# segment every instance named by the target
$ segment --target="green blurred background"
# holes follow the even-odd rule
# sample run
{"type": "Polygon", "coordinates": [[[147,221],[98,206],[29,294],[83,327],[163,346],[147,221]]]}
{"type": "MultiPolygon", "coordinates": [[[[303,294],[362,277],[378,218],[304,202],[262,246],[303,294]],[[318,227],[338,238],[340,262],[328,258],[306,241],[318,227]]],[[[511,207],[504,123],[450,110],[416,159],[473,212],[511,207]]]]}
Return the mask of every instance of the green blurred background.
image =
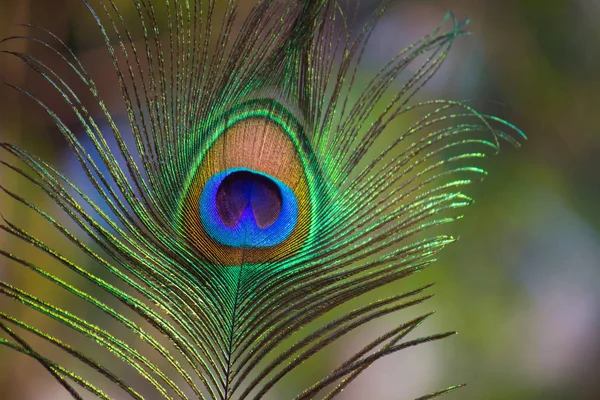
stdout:
{"type": "MultiPolygon", "coordinates": [[[[493,113],[519,126],[530,138],[518,152],[506,145],[487,167],[491,175],[472,192],[476,202],[454,229],[462,239],[445,250],[433,268],[402,283],[402,288],[414,288],[420,283],[436,282],[436,297],[419,309],[438,311],[420,330],[421,334],[457,329],[458,336],[404,351],[376,363],[343,393],[342,399],[407,399],[465,381],[469,386],[443,399],[600,399],[600,111],[600,2],[593,0],[484,0],[396,1],[374,35],[361,74],[372,74],[394,53],[438,25],[447,9],[461,19],[469,18],[473,35],[459,39],[441,71],[421,93],[422,98],[474,99],[479,108],[493,113]]],[[[0,0],[0,37],[27,33],[16,24],[30,23],[48,28],[71,46],[94,77],[109,108],[120,111],[120,95],[114,88],[114,75],[92,19],[78,0],[0,0]]],[[[32,101],[5,86],[0,86],[0,139],[20,144],[59,165],[65,157],[65,144],[47,116],[32,101]]],[[[67,399],[66,393],[34,362],[0,347],[0,400],[67,399]]],[[[8,56],[0,56],[0,80],[33,90],[43,98],[52,98],[50,88],[41,84],[40,78],[8,56]]],[[[4,197],[0,197],[2,215],[32,231],[37,221],[22,218],[18,208],[4,197]]],[[[23,246],[0,232],[0,247],[23,252],[23,246]]],[[[0,259],[0,278],[19,279],[5,261],[0,259]]],[[[121,0],[117,3],[128,18],[135,14],[130,0],[121,0]]],[[[376,10],[376,1],[361,1],[361,14],[376,10]]],[[[343,357],[344,347],[336,347],[323,358],[343,357]]],[[[0,183],[15,185],[14,176],[0,176],[0,183]]],[[[30,50],[31,45],[21,41],[10,49],[30,50]]],[[[59,296],[58,289],[47,288],[47,297],[59,296]]],[[[0,307],[8,307],[6,299],[0,297],[0,307]]],[[[394,319],[387,319],[381,324],[394,324],[394,319]]]]}

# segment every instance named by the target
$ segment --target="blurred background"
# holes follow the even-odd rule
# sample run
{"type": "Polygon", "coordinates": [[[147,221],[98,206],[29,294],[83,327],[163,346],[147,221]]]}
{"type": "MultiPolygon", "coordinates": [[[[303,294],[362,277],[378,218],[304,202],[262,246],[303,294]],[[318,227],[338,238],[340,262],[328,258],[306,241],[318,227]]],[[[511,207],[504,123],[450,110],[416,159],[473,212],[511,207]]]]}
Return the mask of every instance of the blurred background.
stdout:
{"type": "MultiPolygon", "coordinates": [[[[421,283],[436,282],[435,297],[420,309],[438,311],[420,329],[420,334],[451,330],[460,332],[455,337],[400,352],[375,364],[344,392],[342,399],[409,399],[458,383],[468,382],[468,387],[441,398],[448,399],[582,399],[600,399],[600,193],[600,37],[600,2],[592,0],[484,0],[396,1],[376,31],[360,73],[373,75],[395,52],[437,26],[447,10],[461,19],[469,18],[472,35],[458,39],[442,69],[421,93],[420,98],[473,99],[479,108],[494,113],[521,128],[530,138],[519,151],[505,145],[488,166],[490,176],[472,192],[476,202],[454,229],[462,238],[443,252],[435,267],[403,283],[407,289],[421,283]]],[[[77,0],[0,0],[0,38],[28,32],[17,24],[30,23],[49,29],[72,48],[97,82],[106,103],[119,119],[124,117],[109,58],[86,8],[77,0]]],[[[71,166],[64,141],[48,116],[30,100],[8,86],[0,86],[0,139],[24,146],[67,171],[71,166]]],[[[39,365],[16,353],[0,347],[0,400],[67,399],[67,395],[39,365]]],[[[6,55],[0,57],[0,80],[32,90],[43,99],[52,98],[51,89],[22,64],[6,55]]],[[[0,213],[29,231],[35,230],[36,220],[23,217],[16,205],[4,196],[0,198],[0,213]]],[[[0,248],[23,252],[24,245],[0,232],[0,248]]],[[[0,279],[20,279],[4,259],[0,259],[0,279]]],[[[131,18],[136,14],[129,0],[118,0],[122,12],[131,18]]],[[[365,15],[376,10],[376,1],[362,0],[360,8],[365,15]]],[[[11,50],[28,51],[33,44],[23,41],[11,45],[11,50]]],[[[329,352],[325,358],[343,357],[344,347],[329,352]]],[[[0,183],[15,185],[13,175],[0,176],[0,183]]],[[[59,296],[58,289],[47,288],[46,297],[59,296]]],[[[0,309],[8,303],[8,299],[0,298],[0,309]]],[[[64,105],[57,101],[58,114],[64,105]]],[[[45,54],[38,46],[36,54],[45,54]]]]}

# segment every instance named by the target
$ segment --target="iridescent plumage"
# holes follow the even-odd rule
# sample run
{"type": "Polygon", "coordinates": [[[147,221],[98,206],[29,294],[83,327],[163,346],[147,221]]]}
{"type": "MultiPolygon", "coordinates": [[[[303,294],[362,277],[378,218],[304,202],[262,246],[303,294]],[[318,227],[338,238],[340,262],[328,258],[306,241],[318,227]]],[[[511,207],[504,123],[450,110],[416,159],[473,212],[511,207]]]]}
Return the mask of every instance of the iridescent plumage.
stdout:
{"type": "MultiPolygon", "coordinates": [[[[49,81],[78,118],[84,137],[77,136],[50,107],[24,91],[50,114],[77,158],[95,194],[85,193],[54,167],[17,146],[2,142],[3,159],[10,153],[29,169],[20,169],[15,162],[2,161],[3,173],[13,172],[39,186],[78,226],[70,228],[9,188],[1,188],[16,201],[34,210],[87,257],[85,263],[74,261],[7,220],[0,228],[31,244],[96,289],[90,293],[18,255],[0,249],[1,255],[31,270],[112,320],[112,325],[100,325],[0,280],[0,293],[47,316],[108,351],[113,362],[126,362],[151,388],[149,398],[259,399],[319,350],[369,321],[425,301],[427,286],[346,311],[341,307],[362,295],[425,268],[453,237],[445,235],[423,235],[431,228],[460,218],[456,211],[471,202],[461,190],[485,173],[472,163],[498,150],[500,139],[516,144],[520,131],[497,117],[480,114],[464,103],[452,101],[413,102],[413,96],[440,67],[454,39],[464,33],[464,26],[449,18],[451,29],[444,33],[443,26],[402,51],[363,85],[356,75],[370,37],[386,9],[386,3],[359,28],[351,2],[271,0],[258,1],[241,20],[238,0],[228,0],[219,14],[216,1],[168,1],[134,0],[141,40],[136,42],[113,0],[99,0],[95,7],[82,0],[100,29],[121,88],[133,140],[130,146],[100,98],[97,88],[79,60],[57,38],[35,26],[29,39],[52,49],[88,89],[103,113],[93,116],[64,79],[36,58],[9,50],[49,81]],[[112,331],[133,333],[138,340],[134,345],[112,331]],[[97,120],[107,119],[110,130],[101,133],[97,120]],[[391,123],[401,116],[410,123],[401,128],[391,123]],[[325,322],[321,317],[338,310],[335,320],[325,322]],[[166,14],[166,23],[160,24],[157,6],[166,14]],[[116,149],[108,145],[106,134],[115,138],[116,149]]],[[[76,399],[86,390],[102,398],[109,398],[103,387],[114,385],[133,398],[142,398],[137,386],[115,373],[107,357],[100,360],[0,309],[1,344],[37,359],[76,399]],[[98,384],[80,376],[80,372],[43,356],[22,335],[38,336],[105,377],[98,384]]],[[[408,341],[404,340],[429,314],[401,324],[368,344],[342,364],[297,394],[297,399],[333,398],[375,360],[404,348],[451,335],[446,333],[408,341]]],[[[451,388],[421,398],[435,397],[451,388]]]]}

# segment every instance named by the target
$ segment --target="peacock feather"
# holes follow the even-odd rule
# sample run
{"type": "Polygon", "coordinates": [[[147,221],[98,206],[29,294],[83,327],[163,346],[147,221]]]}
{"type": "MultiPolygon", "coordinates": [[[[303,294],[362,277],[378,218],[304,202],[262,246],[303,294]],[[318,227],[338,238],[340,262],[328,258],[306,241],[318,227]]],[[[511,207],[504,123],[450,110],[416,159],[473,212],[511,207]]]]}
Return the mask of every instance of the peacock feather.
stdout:
{"type": "MultiPolygon", "coordinates": [[[[103,101],[101,92],[77,57],[58,37],[38,26],[28,26],[32,34],[5,38],[2,51],[18,58],[47,81],[73,113],[78,127],[65,121],[52,104],[23,89],[14,87],[43,108],[59,129],[86,178],[86,187],[74,183],[68,174],[19,146],[2,142],[2,174],[16,174],[22,183],[32,184],[57,206],[49,212],[18,189],[2,186],[6,198],[38,215],[38,233],[50,231],[66,240],[57,247],[3,218],[0,228],[62,268],[50,268],[27,255],[0,250],[14,274],[28,269],[68,298],[70,304],[0,280],[4,307],[0,310],[0,344],[34,359],[75,398],[260,399],[279,392],[279,398],[334,398],[373,362],[402,349],[449,336],[452,332],[412,339],[408,337],[430,314],[408,320],[363,344],[353,355],[290,395],[286,378],[331,345],[369,322],[426,301],[430,285],[374,300],[368,293],[425,269],[454,238],[441,232],[444,225],[460,218],[460,210],[472,202],[463,190],[486,174],[477,163],[498,151],[501,140],[517,146],[521,131],[501,119],[475,111],[466,101],[417,101],[417,93],[440,68],[454,40],[469,32],[451,14],[432,32],[401,51],[367,80],[362,67],[370,38],[389,5],[387,0],[366,18],[354,1],[306,0],[260,0],[253,4],[236,0],[134,0],[136,21],[125,19],[116,0],[81,0],[103,40],[122,94],[128,124],[118,124],[103,101]],[[69,71],[60,74],[44,60],[9,48],[16,40],[27,40],[51,52],[69,71]],[[43,329],[13,311],[12,302],[46,317],[63,330],[43,329]]],[[[453,390],[461,384],[419,398],[428,399],[453,390]]]]}

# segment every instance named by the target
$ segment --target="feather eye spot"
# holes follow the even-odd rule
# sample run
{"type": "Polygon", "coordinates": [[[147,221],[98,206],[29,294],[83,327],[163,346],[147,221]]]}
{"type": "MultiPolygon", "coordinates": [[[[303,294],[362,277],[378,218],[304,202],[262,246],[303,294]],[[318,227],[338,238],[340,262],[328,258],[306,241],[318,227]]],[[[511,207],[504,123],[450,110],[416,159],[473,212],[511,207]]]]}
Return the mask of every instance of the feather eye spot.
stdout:
{"type": "Polygon", "coordinates": [[[217,123],[208,145],[200,154],[185,189],[178,215],[185,237],[197,252],[208,261],[224,266],[237,265],[243,263],[256,265],[287,259],[302,248],[311,232],[312,210],[311,178],[313,173],[309,159],[311,155],[301,125],[295,121],[285,108],[272,102],[252,102],[228,113],[217,123]]]}

